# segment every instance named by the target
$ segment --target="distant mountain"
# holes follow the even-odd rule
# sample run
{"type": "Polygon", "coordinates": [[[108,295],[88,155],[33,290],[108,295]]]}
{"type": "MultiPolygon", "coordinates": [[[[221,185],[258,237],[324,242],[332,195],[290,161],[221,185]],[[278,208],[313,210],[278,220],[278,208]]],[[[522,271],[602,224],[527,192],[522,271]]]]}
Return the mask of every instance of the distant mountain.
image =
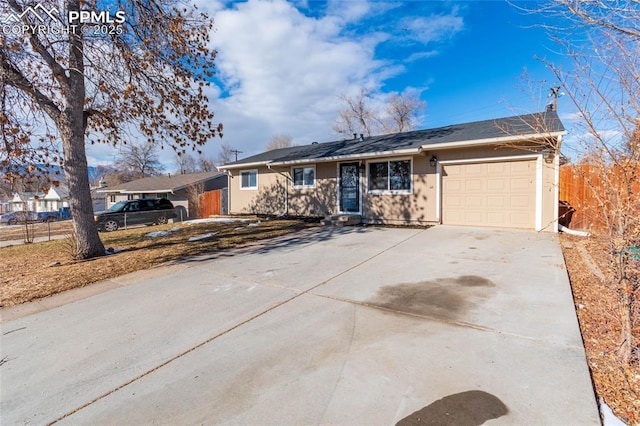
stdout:
{"type": "MultiPolygon", "coordinates": [[[[45,164],[35,164],[36,171],[28,173],[32,175],[48,175],[52,177],[57,178],[62,181],[64,181],[65,177],[63,169],[59,166],[55,165],[46,166],[45,164]]],[[[96,181],[103,177],[108,171],[112,170],[112,168],[105,166],[88,166],[88,175],[90,182],[96,181]]],[[[20,168],[20,172],[27,174],[27,165],[20,168]]],[[[0,171],[0,177],[4,174],[0,171]]]]}

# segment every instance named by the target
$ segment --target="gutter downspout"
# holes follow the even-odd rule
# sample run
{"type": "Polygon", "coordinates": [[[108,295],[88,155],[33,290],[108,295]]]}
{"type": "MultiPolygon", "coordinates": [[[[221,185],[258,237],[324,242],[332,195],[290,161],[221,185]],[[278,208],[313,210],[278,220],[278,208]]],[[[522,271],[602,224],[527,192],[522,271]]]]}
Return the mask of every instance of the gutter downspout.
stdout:
{"type": "Polygon", "coordinates": [[[558,225],[559,230],[564,233],[571,235],[573,235],[583,237],[589,237],[590,233],[589,232],[573,230],[566,227],[562,225],[558,225]]]}

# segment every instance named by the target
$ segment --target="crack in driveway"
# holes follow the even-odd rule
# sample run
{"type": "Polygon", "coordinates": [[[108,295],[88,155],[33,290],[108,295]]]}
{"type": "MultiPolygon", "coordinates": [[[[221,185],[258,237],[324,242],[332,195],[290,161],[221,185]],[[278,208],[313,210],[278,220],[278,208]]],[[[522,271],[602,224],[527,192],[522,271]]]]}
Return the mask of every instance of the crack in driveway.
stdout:
{"type": "Polygon", "coordinates": [[[51,425],[69,417],[78,412],[132,384],[185,356],[229,333],[300,297],[306,294],[313,294],[312,291],[349,272],[355,269],[410,240],[426,230],[427,229],[423,229],[416,232],[394,244],[391,245],[358,263],[323,281],[282,301],[247,319],[191,347],[148,370],[142,373],[86,403],[68,412],[47,424],[51,425]]]}

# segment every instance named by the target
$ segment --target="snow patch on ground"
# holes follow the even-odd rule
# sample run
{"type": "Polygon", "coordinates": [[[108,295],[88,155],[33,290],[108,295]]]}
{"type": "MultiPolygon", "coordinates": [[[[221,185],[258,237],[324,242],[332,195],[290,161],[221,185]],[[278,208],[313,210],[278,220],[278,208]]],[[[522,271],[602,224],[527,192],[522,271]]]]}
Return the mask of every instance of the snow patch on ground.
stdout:
{"type": "Polygon", "coordinates": [[[247,227],[255,227],[259,226],[260,222],[260,221],[257,222],[248,224],[247,227]]]}
{"type": "Polygon", "coordinates": [[[187,240],[190,242],[198,241],[210,238],[218,234],[216,233],[218,232],[212,232],[214,233],[209,233],[201,235],[191,237],[187,240]]]}
{"type": "Polygon", "coordinates": [[[181,228],[179,227],[174,227],[168,230],[156,231],[145,234],[146,237],[155,238],[165,236],[177,231],[181,228]]]}
{"type": "Polygon", "coordinates": [[[627,426],[627,424],[625,423],[616,416],[615,415],[609,406],[605,403],[604,399],[600,398],[600,410],[603,423],[604,426],[627,426]]]}
{"type": "Polygon", "coordinates": [[[250,220],[246,218],[204,218],[202,219],[197,219],[181,222],[188,225],[194,224],[207,223],[225,223],[242,222],[246,222],[250,220]]]}

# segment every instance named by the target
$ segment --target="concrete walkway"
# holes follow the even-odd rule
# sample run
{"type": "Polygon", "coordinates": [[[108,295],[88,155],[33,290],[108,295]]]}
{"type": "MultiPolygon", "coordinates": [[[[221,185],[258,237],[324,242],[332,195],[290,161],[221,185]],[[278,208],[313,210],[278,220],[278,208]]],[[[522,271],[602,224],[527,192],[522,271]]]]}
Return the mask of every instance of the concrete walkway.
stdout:
{"type": "Polygon", "coordinates": [[[378,228],[321,228],[273,240],[240,250],[218,253],[97,285],[93,295],[78,293],[77,299],[2,310],[0,409],[3,424],[60,422],[71,424],[351,424],[387,425],[420,417],[441,424],[600,424],[564,264],[556,235],[519,231],[438,226],[427,230],[378,228]]]}

